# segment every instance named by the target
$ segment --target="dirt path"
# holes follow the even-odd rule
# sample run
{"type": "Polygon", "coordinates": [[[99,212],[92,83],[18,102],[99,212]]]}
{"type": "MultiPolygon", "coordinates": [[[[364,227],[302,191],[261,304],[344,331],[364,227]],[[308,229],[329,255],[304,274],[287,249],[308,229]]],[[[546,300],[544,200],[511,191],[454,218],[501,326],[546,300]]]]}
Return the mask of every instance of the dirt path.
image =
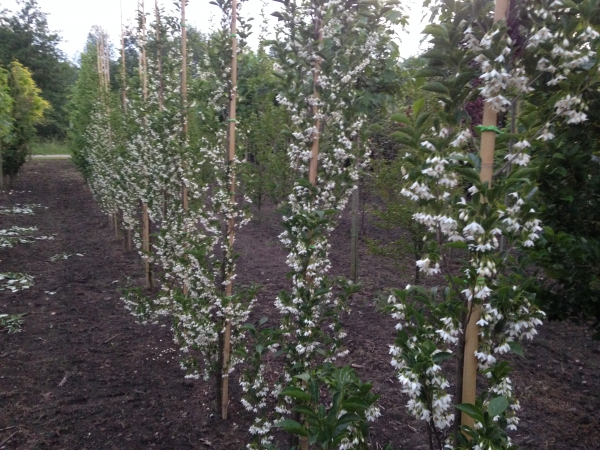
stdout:
{"type": "MultiPolygon", "coordinates": [[[[35,287],[16,294],[0,291],[0,313],[27,313],[22,333],[0,335],[0,448],[13,449],[242,449],[245,445],[250,418],[238,403],[239,389],[233,388],[229,427],[213,417],[209,384],[185,381],[177,362],[177,356],[168,327],[140,326],[125,312],[118,289],[128,275],[141,284],[141,266],[135,254],[126,254],[70,160],[34,160],[27,165],[12,194],[0,196],[0,207],[18,204],[41,204],[32,216],[0,215],[0,230],[14,225],[38,227],[37,235],[55,235],[55,240],[43,240],[0,251],[0,272],[25,272],[35,277],[35,287]],[[63,253],[74,255],[65,260],[50,262],[52,256],[63,253]]],[[[538,340],[525,345],[526,359],[515,359],[514,384],[522,401],[521,424],[514,441],[525,449],[600,449],[600,343],[591,341],[587,329],[568,324],[544,324],[538,340]]],[[[349,333],[349,364],[354,364],[363,379],[373,381],[375,390],[382,395],[383,415],[373,428],[372,449],[391,441],[395,449],[426,449],[427,440],[421,424],[406,417],[404,403],[389,363],[388,345],[394,339],[393,321],[377,312],[372,298],[385,286],[403,286],[410,281],[411,273],[400,278],[391,264],[362,251],[361,277],[365,288],[363,294],[353,299],[353,315],[345,320],[349,333]]],[[[273,316],[272,305],[277,292],[286,286],[285,254],[276,240],[281,228],[276,212],[266,209],[260,231],[255,221],[239,234],[239,282],[259,281],[263,286],[255,317],[273,316]]],[[[332,241],[334,273],[348,273],[349,221],[343,220],[332,241]]]]}

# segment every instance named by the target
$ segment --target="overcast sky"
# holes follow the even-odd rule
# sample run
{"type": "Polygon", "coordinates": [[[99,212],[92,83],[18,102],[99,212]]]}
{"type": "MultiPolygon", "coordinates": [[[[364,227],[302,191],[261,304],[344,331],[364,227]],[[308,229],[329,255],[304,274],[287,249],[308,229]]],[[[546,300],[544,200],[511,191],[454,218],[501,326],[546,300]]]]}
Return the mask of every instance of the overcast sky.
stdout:
{"type": "MultiPolygon", "coordinates": [[[[70,59],[76,60],[78,53],[82,51],[89,32],[92,26],[96,25],[101,27],[108,32],[113,42],[119,47],[121,23],[120,11],[122,7],[124,25],[133,24],[138,0],[37,0],[41,10],[47,14],[50,29],[59,32],[63,39],[60,47],[70,59]]],[[[401,41],[401,57],[407,57],[416,54],[419,49],[419,43],[422,38],[421,32],[425,25],[421,21],[423,13],[421,6],[423,0],[405,0],[401,2],[410,8],[410,24],[406,32],[399,33],[401,41]]],[[[211,18],[220,13],[218,7],[209,4],[209,0],[189,0],[186,10],[187,20],[201,31],[209,31],[211,18]]],[[[242,13],[246,16],[255,16],[253,27],[255,41],[259,33],[260,22],[261,0],[248,0],[244,4],[242,13]]],[[[6,8],[13,11],[18,10],[16,0],[0,0],[0,9],[6,8]]],[[[268,15],[281,5],[270,0],[266,1],[268,15]]],[[[171,9],[172,0],[159,0],[159,4],[171,9]]],[[[146,0],[146,8],[154,8],[154,1],[146,0]]],[[[249,43],[252,45],[252,36],[249,43]]]]}

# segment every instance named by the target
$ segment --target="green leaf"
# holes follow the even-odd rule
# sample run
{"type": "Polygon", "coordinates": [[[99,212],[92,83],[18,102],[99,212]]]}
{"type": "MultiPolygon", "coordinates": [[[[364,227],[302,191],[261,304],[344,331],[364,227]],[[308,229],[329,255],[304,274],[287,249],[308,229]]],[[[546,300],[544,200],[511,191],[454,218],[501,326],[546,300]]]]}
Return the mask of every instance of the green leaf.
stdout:
{"type": "Polygon", "coordinates": [[[391,134],[392,135],[390,136],[398,142],[402,144],[410,146],[414,146],[415,142],[413,138],[409,135],[403,132],[398,131],[391,134]]]}
{"type": "Polygon", "coordinates": [[[428,91],[442,94],[447,95],[449,94],[448,89],[442,83],[438,82],[430,82],[425,84],[422,88],[424,90],[428,91]]]}
{"type": "MultiPolygon", "coordinates": [[[[413,103],[412,108],[412,109],[414,116],[418,116],[420,112],[425,105],[425,98],[421,97],[413,103]]],[[[418,124],[417,127],[419,126],[418,124]]]]}
{"type": "Polygon", "coordinates": [[[507,398],[503,396],[498,396],[491,400],[488,405],[488,412],[490,417],[493,418],[500,415],[508,408],[509,404],[507,398]]]}
{"type": "Polygon", "coordinates": [[[416,121],[416,127],[419,128],[428,120],[431,115],[431,113],[424,113],[420,115],[419,115],[416,121]]]}
{"type": "Polygon", "coordinates": [[[305,373],[298,375],[294,376],[294,378],[297,378],[307,382],[309,381],[311,377],[310,374],[306,373],[305,373]]]}
{"type": "Polygon", "coordinates": [[[483,414],[480,408],[476,407],[475,405],[469,404],[458,404],[460,405],[455,405],[455,407],[469,416],[473,418],[477,421],[481,423],[485,422],[483,414]]]}
{"type": "Polygon", "coordinates": [[[425,27],[425,28],[422,33],[431,35],[437,38],[443,39],[447,41],[449,39],[448,32],[442,25],[434,24],[430,24],[425,27]]]}
{"type": "Polygon", "coordinates": [[[441,70],[434,67],[426,67],[417,72],[416,77],[421,78],[426,78],[438,76],[442,76],[445,74],[441,70]]]}
{"type": "Polygon", "coordinates": [[[409,117],[403,114],[393,114],[391,117],[392,120],[403,123],[407,125],[411,125],[411,121],[409,117]]]}
{"type": "Polygon", "coordinates": [[[524,357],[524,353],[522,347],[519,342],[509,342],[508,344],[512,352],[522,357],[524,357]]]}
{"type": "Polygon", "coordinates": [[[299,423],[293,420],[288,419],[277,423],[276,426],[291,434],[295,435],[304,436],[308,436],[307,430],[299,423]]]}
{"type": "Polygon", "coordinates": [[[445,361],[449,359],[453,354],[449,352],[440,352],[433,355],[432,359],[436,364],[440,364],[445,361]]]}
{"type": "Polygon", "coordinates": [[[298,388],[294,387],[286,387],[281,391],[280,396],[284,396],[291,397],[291,398],[303,401],[310,401],[311,398],[309,394],[302,390],[298,388]]]}
{"type": "Polygon", "coordinates": [[[464,241],[453,241],[455,242],[451,242],[444,244],[445,249],[446,248],[452,248],[468,250],[468,244],[464,241]]]}
{"type": "Polygon", "coordinates": [[[345,410],[351,412],[358,412],[365,411],[371,406],[367,402],[362,399],[358,397],[352,397],[343,402],[342,407],[345,410]]]}

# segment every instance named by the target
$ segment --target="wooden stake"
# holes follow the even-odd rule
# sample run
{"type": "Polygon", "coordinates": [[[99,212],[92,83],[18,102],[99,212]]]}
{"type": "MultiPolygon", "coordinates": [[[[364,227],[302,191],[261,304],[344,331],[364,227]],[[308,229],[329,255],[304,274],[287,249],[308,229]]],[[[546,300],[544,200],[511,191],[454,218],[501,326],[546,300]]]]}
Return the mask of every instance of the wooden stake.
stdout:
{"type": "Polygon", "coordinates": [[[124,42],[124,35],[122,13],[122,2],[120,2],[121,20],[121,56],[122,66],[121,70],[122,86],[122,107],[125,114],[127,113],[127,97],[126,86],[127,82],[126,73],[126,64],[124,42]]]}
{"type": "MultiPolygon", "coordinates": [[[[321,125],[321,121],[319,115],[319,108],[316,102],[312,105],[312,113],[314,118],[314,123],[313,138],[311,150],[311,158],[309,168],[309,181],[312,186],[316,188],[317,182],[319,147],[319,141],[321,125]]],[[[321,71],[321,58],[315,60],[313,71],[313,96],[316,101],[320,98],[317,88],[318,79],[321,71]]],[[[321,43],[323,39],[323,31],[319,12],[315,10],[315,23],[314,38],[317,43],[321,43]]],[[[300,450],[309,450],[309,442],[308,437],[301,436],[299,440],[300,450]]],[[[306,281],[309,285],[312,284],[312,278],[307,276],[306,281]]]]}
{"type": "MultiPolygon", "coordinates": [[[[478,350],[479,332],[479,327],[477,323],[480,319],[482,306],[469,303],[470,316],[465,328],[465,338],[462,395],[461,403],[475,404],[476,396],[477,366],[477,359],[474,353],[478,350]]],[[[494,131],[483,131],[481,137],[481,145],[480,149],[481,165],[480,180],[491,187],[493,171],[493,161],[496,135],[494,131]]],[[[506,20],[510,0],[497,0],[495,6],[494,23],[500,20],[506,20]]],[[[497,113],[486,103],[484,106],[482,126],[497,126],[497,113]]],[[[474,419],[463,412],[461,416],[461,425],[474,427],[474,419]]]]}
{"type": "Polygon", "coordinates": [[[162,70],[162,45],[160,31],[161,24],[160,17],[160,13],[158,5],[158,0],[155,0],[156,31],[157,51],[157,69],[159,81],[158,93],[159,103],[159,110],[163,112],[164,106],[164,84],[162,70]]]}
{"type": "MultiPolygon", "coordinates": [[[[148,93],[148,78],[147,65],[146,42],[146,24],[144,0],[142,0],[137,4],[141,12],[141,18],[142,36],[141,40],[142,46],[142,51],[140,56],[139,69],[142,86],[142,92],[144,103],[147,103],[148,93]]],[[[150,223],[148,209],[148,205],[143,202],[142,205],[142,249],[148,256],[150,253],[150,223]]],[[[153,288],[154,284],[152,272],[152,268],[150,263],[147,258],[144,262],[146,278],[146,284],[148,288],[153,288]]],[[[143,122],[145,126],[147,123],[147,119],[144,115],[143,122]]]]}
{"type": "MultiPolygon", "coordinates": [[[[318,106],[315,102],[312,106],[312,110],[313,116],[317,116],[314,121],[313,139],[311,151],[311,157],[309,169],[309,181],[312,186],[316,186],[317,182],[318,161],[319,149],[319,139],[320,135],[321,121],[318,116],[319,110],[318,106]]],[[[314,65],[313,72],[313,96],[316,101],[320,98],[317,90],[317,84],[321,68],[321,59],[317,58],[314,65]]],[[[317,14],[315,17],[315,39],[318,44],[323,41],[323,31],[320,18],[317,14]]]]}
{"type": "MultiPolygon", "coordinates": [[[[230,200],[232,204],[235,202],[235,173],[234,169],[235,165],[236,127],[237,78],[237,0],[232,0],[231,35],[232,50],[231,69],[231,87],[229,107],[228,138],[228,157],[229,183],[230,200]]],[[[222,418],[226,421],[228,413],[228,405],[229,399],[228,394],[229,380],[228,375],[230,359],[231,341],[231,324],[229,319],[226,319],[223,341],[223,354],[221,398],[222,402],[221,408],[222,412],[222,418]]],[[[224,258],[232,257],[233,253],[235,220],[232,216],[228,221],[227,228],[228,249],[224,258]]],[[[233,273],[232,266],[230,266],[226,277],[225,295],[230,298],[233,293],[233,273]]]]}
{"type": "MultiPolygon", "coordinates": [[[[185,11],[186,0],[181,0],[181,17],[182,37],[181,41],[182,55],[181,82],[181,103],[183,119],[183,131],[182,129],[183,138],[186,139],[188,131],[187,108],[187,31],[185,11]]],[[[188,195],[188,189],[184,182],[182,185],[182,202],[184,211],[189,210],[188,195]]],[[[188,288],[185,285],[184,290],[188,288]]]]}
{"type": "MultiPolygon", "coordinates": [[[[187,0],[181,0],[181,27],[182,31],[181,44],[182,57],[181,74],[181,111],[183,119],[182,130],[182,140],[184,143],[187,139],[188,129],[187,106],[187,30],[185,8],[187,0]]],[[[188,188],[183,181],[182,184],[182,206],[184,211],[189,211],[189,201],[188,188]]],[[[189,290],[188,285],[184,283],[183,288],[183,295],[187,297],[189,290]]],[[[187,168],[187,164],[184,159],[183,164],[184,173],[187,168]]]]}

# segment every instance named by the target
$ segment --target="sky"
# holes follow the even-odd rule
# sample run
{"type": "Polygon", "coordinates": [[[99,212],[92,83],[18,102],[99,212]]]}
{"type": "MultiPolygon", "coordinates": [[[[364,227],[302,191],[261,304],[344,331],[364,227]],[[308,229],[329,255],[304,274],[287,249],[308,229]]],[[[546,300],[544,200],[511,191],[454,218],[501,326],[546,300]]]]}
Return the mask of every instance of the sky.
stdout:
{"type": "MultiPolygon", "coordinates": [[[[134,24],[138,0],[37,0],[41,10],[47,14],[50,31],[58,31],[63,40],[59,46],[71,60],[77,61],[79,52],[83,50],[90,29],[96,25],[107,31],[116,47],[119,47],[121,24],[121,9],[123,14],[123,24],[128,25],[134,24]]],[[[406,30],[399,32],[401,58],[412,56],[419,51],[419,44],[422,37],[421,32],[425,25],[421,20],[423,13],[421,0],[404,0],[403,3],[410,14],[409,25],[406,30]]],[[[186,10],[187,21],[203,32],[209,31],[211,16],[218,20],[219,11],[217,7],[209,4],[209,0],[189,0],[186,10]]],[[[249,0],[243,4],[242,14],[254,16],[253,35],[250,39],[250,46],[257,40],[260,23],[260,13],[263,2],[259,0],[249,0]]],[[[6,8],[12,11],[19,9],[15,0],[0,0],[0,10],[6,8]]],[[[267,0],[267,15],[278,8],[280,4],[267,0]]],[[[171,8],[173,0],[158,0],[166,9],[171,8]]],[[[154,1],[146,0],[146,9],[154,8],[154,1]]]]}

